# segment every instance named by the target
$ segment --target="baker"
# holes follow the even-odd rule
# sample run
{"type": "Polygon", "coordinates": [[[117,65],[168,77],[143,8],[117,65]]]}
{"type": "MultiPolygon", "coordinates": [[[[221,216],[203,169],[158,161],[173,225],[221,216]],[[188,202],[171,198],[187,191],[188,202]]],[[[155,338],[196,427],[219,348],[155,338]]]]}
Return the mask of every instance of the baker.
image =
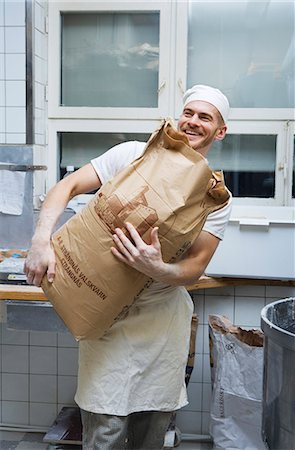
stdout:
{"type": "MultiPolygon", "coordinates": [[[[188,404],[185,382],[185,371],[189,347],[190,327],[193,310],[193,301],[184,286],[195,283],[205,270],[224,234],[231,210],[231,199],[227,205],[209,215],[200,234],[182,259],[174,263],[165,263],[162,258],[157,226],[151,230],[151,244],[146,244],[131,224],[126,224],[131,240],[118,227],[113,235],[114,245],[111,250],[117,259],[143,273],[154,280],[151,286],[143,292],[124,318],[115,323],[102,338],[94,340],[83,340],[79,342],[79,359],[78,382],[75,400],[81,410],[83,429],[83,450],[144,450],[161,449],[172,412],[188,404]]],[[[53,281],[55,274],[55,256],[51,244],[51,236],[58,219],[71,199],[76,195],[96,190],[143,153],[145,143],[133,141],[117,145],[56,184],[48,193],[42,207],[24,268],[28,283],[40,286],[43,276],[47,276],[49,282],[53,281]]],[[[191,147],[205,158],[213,142],[225,138],[230,103],[219,89],[203,85],[195,85],[183,95],[183,110],[178,122],[178,130],[185,134],[191,147]]]]}

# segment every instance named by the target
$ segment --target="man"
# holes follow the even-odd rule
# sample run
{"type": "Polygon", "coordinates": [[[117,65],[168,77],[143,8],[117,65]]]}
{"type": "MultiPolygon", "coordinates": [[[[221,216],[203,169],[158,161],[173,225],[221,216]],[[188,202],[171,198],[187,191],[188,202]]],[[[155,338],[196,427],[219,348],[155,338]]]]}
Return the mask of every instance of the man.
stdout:
{"type": "MultiPolygon", "coordinates": [[[[120,229],[116,229],[114,236],[114,245],[111,250],[117,259],[152,278],[154,282],[132,306],[125,317],[114,324],[104,337],[96,340],[82,340],[79,345],[79,363],[78,386],[75,399],[81,410],[83,429],[83,450],[161,449],[172,412],[187,404],[185,381],[185,369],[187,360],[193,304],[184,286],[196,282],[203,273],[214,253],[223,234],[230,212],[230,202],[225,207],[210,214],[200,234],[187,253],[180,261],[171,264],[163,262],[157,227],[151,231],[151,244],[146,245],[131,224],[126,224],[132,239],[128,239],[120,229]]],[[[44,275],[52,282],[55,274],[55,256],[50,244],[50,239],[53,228],[70,199],[76,195],[97,189],[130,163],[141,155],[145,144],[138,142],[127,142],[118,145],[61,181],[49,191],[43,206],[25,265],[28,282],[39,286],[44,275]]],[[[228,99],[218,90],[209,86],[197,85],[185,92],[183,111],[178,124],[179,131],[185,133],[192,148],[205,157],[214,141],[223,139],[227,130],[226,123],[229,110],[228,99]]]]}

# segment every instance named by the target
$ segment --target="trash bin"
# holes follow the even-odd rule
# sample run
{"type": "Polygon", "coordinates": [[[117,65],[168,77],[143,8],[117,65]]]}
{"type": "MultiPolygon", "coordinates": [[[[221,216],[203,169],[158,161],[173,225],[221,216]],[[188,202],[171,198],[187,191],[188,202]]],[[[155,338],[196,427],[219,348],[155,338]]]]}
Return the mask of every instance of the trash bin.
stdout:
{"type": "Polygon", "coordinates": [[[262,434],[263,440],[270,450],[295,450],[295,384],[294,380],[295,368],[295,298],[287,298],[272,303],[263,308],[261,312],[261,326],[265,335],[264,356],[263,387],[263,401],[262,434]]]}

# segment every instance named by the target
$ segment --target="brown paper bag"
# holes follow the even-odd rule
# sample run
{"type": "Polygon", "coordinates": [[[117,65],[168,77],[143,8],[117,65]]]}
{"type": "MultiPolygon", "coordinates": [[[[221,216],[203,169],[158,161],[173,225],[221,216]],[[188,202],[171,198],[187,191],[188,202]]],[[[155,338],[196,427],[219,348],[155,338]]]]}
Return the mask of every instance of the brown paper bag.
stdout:
{"type": "Polygon", "coordinates": [[[186,136],[175,129],[168,119],[149,139],[143,155],[105,184],[100,189],[82,211],[65,223],[52,237],[52,242],[56,255],[57,263],[55,280],[51,285],[44,276],[42,287],[55,309],[77,340],[99,338],[128,308],[149,285],[153,281],[145,275],[117,260],[110,251],[110,247],[114,245],[112,237],[115,227],[123,228],[126,221],[132,223],[145,241],[149,243],[150,231],[154,226],[158,226],[164,262],[173,262],[187,250],[200,232],[208,214],[228,202],[229,194],[224,186],[222,174],[211,172],[205,159],[190,147],[186,136]]]}

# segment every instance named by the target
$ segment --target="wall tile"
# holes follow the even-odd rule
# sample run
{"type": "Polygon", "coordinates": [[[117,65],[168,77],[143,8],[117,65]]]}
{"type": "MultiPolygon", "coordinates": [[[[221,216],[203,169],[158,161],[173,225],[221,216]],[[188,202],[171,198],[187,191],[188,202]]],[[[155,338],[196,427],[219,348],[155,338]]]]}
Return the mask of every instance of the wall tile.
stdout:
{"type": "Polygon", "coordinates": [[[9,80],[25,80],[26,78],[26,59],[25,54],[6,54],[5,57],[5,63],[6,79],[9,80]]]}
{"type": "Polygon", "coordinates": [[[208,293],[211,296],[219,296],[217,297],[226,296],[233,296],[234,294],[234,286],[225,286],[223,287],[212,288],[205,290],[205,295],[206,297],[208,293]]]}
{"type": "Polygon", "coordinates": [[[4,109],[6,109],[6,132],[11,133],[25,133],[26,131],[26,108],[24,107],[9,107],[4,109]]]}
{"type": "Polygon", "coordinates": [[[79,344],[78,343],[70,332],[61,332],[63,333],[58,333],[58,345],[61,347],[69,347],[78,348],[79,344]]]}
{"type": "Polygon", "coordinates": [[[2,423],[21,425],[28,425],[29,421],[29,404],[26,402],[2,401],[2,423]]]}
{"type": "Polygon", "coordinates": [[[202,354],[196,354],[195,356],[194,367],[191,376],[190,382],[202,382],[203,372],[203,361],[202,354]]]}
{"type": "Polygon", "coordinates": [[[295,287],[281,286],[266,286],[266,297],[268,298],[273,297],[273,298],[278,300],[290,297],[295,297],[295,287]]]}
{"type": "MultiPolygon", "coordinates": [[[[42,109],[44,109],[45,105],[44,100],[44,95],[45,90],[44,85],[37,82],[36,81],[34,85],[35,91],[35,99],[34,97],[35,102],[34,106],[37,108],[42,109]]],[[[44,133],[44,130],[43,131],[44,133]]]]}
{"type": "Polygon", "coordinates": [[[236,297],[235,302],[235,309],[234,324],[240,326],[260,327],[260,323],[261,311],[264,306],[264,298],[244,297],[236,297]]]}
{"type": "Polygon", "coordinates": [[[39,134],[35,133],[35,144],[38,145],[42,145],[42,146],[46,144],[45,139],[45,134],[39,134]]]}
{"type": "Polygon", "coordinates": [[[57,379],[56,375],[35,375],[31,374],[29,382],[30,382],[30,398],[29,398],[31,402],[56,403],[57,401],[57,379]]]}
{"type": "Polygon", "coordinates": [[[12,401],[28,401],[29,397],[29,378],[27,374],[6,373],[2,373],[2,399],[12,401]]]}
{"type": "Polygon", "coordinates": [[[190,382],[187,389],[188,393],[188,397],[189,403],[187,406],[185,406],[184,410],[189,411],[202,411],[202,383],[198,383],[190,382]]]}
{"type": "Polygon", "coordinates": [[[234,296],[224,296],[220,297],[218,296],[206,295],[205,298],[204,321],[204,323],[208,323],[208,318],[209,314],[219,314],[227,316],[229,320],[233,321],[234,313],[234,296]]]}
{"type": "Polygon", "coordinates": [[[61,375],[77,375],[78,367],[78,349],[74,348],[58,348],[58,374],[61,375]]]}
{"type": "Polygon", "coordinates": [[[39,31],[44,33],[45,31],[44,9],[40,4],[38,4],[40,3],[35,2],[35,11],[34,9],[35,15],[35,26],[39,31]]]}
{"type": "Polygon", "coordinates": [[[6,142],[6,137],[5,133],[1,133],[0,131],[0,144],[5,144],[6,142]]]}
{"type": "Polygon", "coordinates": [[[194,307],[194,313],[197,314],[197,315],[199,319],[199,324],[203,324],[204,322],[204,296],[195,296],[193,297],[194,307]]]}
{"type": "Polygon", "coordinates": [[[6,106],[14,106],[21,107],[26,106],[26,85],[25,81],[6,81],[6,106]]]}
{"type": "Polygon", "coordinates": [[[250,286],[246,285],[248,286],[236,286],[235,289],[235,296],[246,296],[251,297],[249,296],[258,297],[265,297],[265,286],[258,286],[252,285],[254,286],[250,286]]]}
{"type": "Polygon", "coordinates": [[[209,353],[202,355],[203,357],[203,382],[207,383],[211,383],[211,374],[210,361],[210,357],[209,353]]]}
{"type": "Polygon", "coordinates": [[[5,133],[5,109],[4,107],[0,107],[0,133],[5,133]]]}
{"type": "Polygon", "coordinates": [[[0,0],[0,26],[4,26],[4,0],[0,0]]]}
{"type": "Polygon", "coordinates": [[[196,339],[195,349],[196,353],[201,354],[202,354],[203,350],[203,341],[204,329],[204,325],[198,325],[196,339]]]}
{"type": "Polygon", "coordinates": [[[34,60],[35,62],[35,81],[40,83],[42,84],[46,84],[46,67],[44,63],[44,60],[39,57],[36,55],[34,60]]]}
{"type": "Polygon", "coordinates": [[[30,374],[48,374],[50,375],[57,374],[57,348],[52,347],[32,346],[30,348],[30,374]]]}
{"type": "Polygon", "coordinates": [[[50,427],[53,423],[56,418],[57,414],[57,409],[56,404],[44,403],[31,403],[30,405],[29,420],[30,425],[50,427]]]}
{"type": "MultiPolygon", "coordinates": [[[[39,57],[44,59],[46,57],[45,48],[45,38],[44,34],[39,31],[40,30],[35,29],[34,35],[35,39],[34,41],[35,47],[34,52],[35,50],[35,55],[39,56],[39,57]]],[[[45,60],[44,63],[45,64],[46,64],[45,60]]]]}
{"type": "Polygon", "coordinates": [[[28,347],[24,346],[10,345],[2,345],[2,372],[21,373],[28,373],[29,369],[29,358],[28,353],[29,355],[28,347]]]}
{"type": "Polygon", "coordinates": [[[74,398],[76,390],[77,384],[77,377],[75,376],[60,376],[59,374],[58,379],[58,403],[70,404],[74,404],[74,398]]]}
{"type": "Polygon", "coordinates": [[[5,107],[5,83],[7,83],[3,80],[0,80],[0,105],[1,107],[5,107]]]}
{"type": "Polygon", "coordinates": [[[181,410],[177,412],[176,417],[176,423],[178,427],[182,433],[195,434],[201,434],[201,412],[195,412],[181,410]]]}
{"type": "Polygon", "coordinates": [[[30,334],[30,345],[35,346],[57,347],[57,333],[53,332],[37,331],[31,331],[30,334]]]}
{"type": "Polygon", "coordinates": [[[2,55],[0,52],[0,80],[4,80],[5,76],[5,60],[3,52],[2,55]]]}
{"type": "Polygon", "coordinates": [[[0,26],[0,53],[4,53],[4,37],[5,33],[4,26],[0,26]]]}
{"type": "Polygon", "coordinates": [[[26,144],[26,134],[24,133],[6,133],[6,143],[9,144],[26,144]]]}
{"type": "MultiPolygon", "coordinates": [[[[210,415],[211,414],[207,412],[203,412],[202,415],[202,430],[201,430],[203,435],[208,435],[209,433],[210,415]]],[[[207,445],[210,445],[208,448],[212,448],[212,446],[209,444],[207,445]]]]}
{"type": "Polygon", "coordinates": [[[211,401],[212,390],[211,387],[211,383],[205,383],[203,384],[202,399],[202,411],[204,412],[208,412],[210,411],[211,401]]]}
{"type": "Polygon", "coordinates": [[[7,325],[5,324],[2,328],[2,343],[5,344],[24,345],[24,346],[28,345],[29,339],[29,332],[27,331],[15,330],[11,330],[7,329],[7,325]]]}
{"type": "Polygon", "coordinates": [[[25,53],[26,41],[25,31],[25,27],[16,27],[12,26],[14,27],[5,27],[5,52],[8,53],[25,53]]]}
{"type": "Polygon", "coordinates": [[[11,0],[5,2],[5,11],[4,20],[5,26],[24,26],[25,24],[25,2],[23,1],[11,1],[11,0]]]}

